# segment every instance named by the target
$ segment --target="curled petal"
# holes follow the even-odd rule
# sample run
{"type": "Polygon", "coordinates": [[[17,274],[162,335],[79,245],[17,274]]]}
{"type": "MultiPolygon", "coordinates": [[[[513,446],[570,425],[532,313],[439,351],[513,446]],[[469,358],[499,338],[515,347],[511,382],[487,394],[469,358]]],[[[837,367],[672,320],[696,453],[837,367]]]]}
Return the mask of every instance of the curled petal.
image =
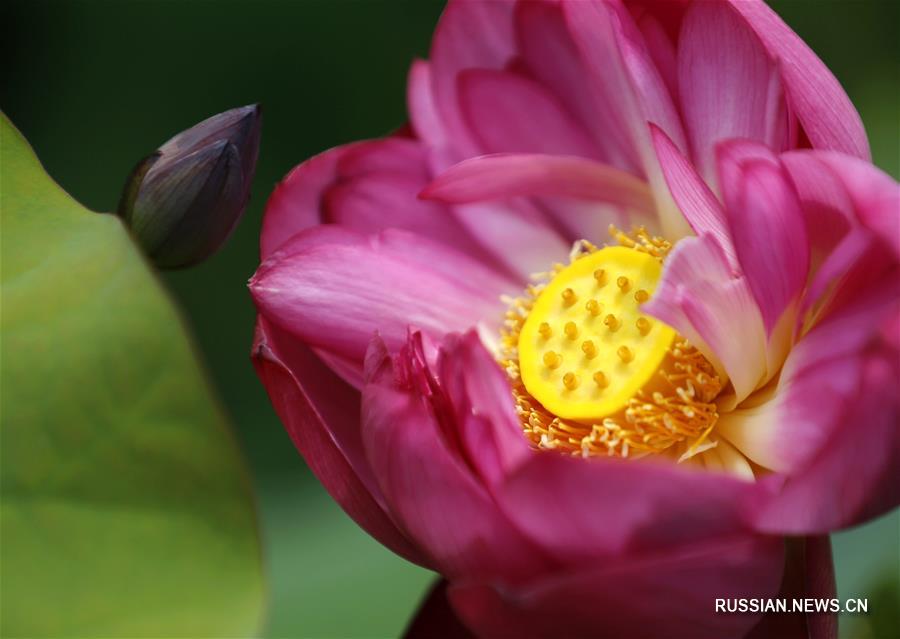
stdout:
{"type": "Polygon", "coordinates": [[[448,413],[454,417],[458,436],[466,458],[487,485],[496,485],[534,454],[522,433],[521,424],[515,412],[507,376],[483,345],[475,332],[471,331],[461,337],[451,336],[446,339],[437,364],[438,377],[449,399],[448,413]]]}
{"type": "Polygon", "coordinates": [[[659,287],[650,302],[644,307],[648,313],[657,317],[676,329],[699,348],[733,384],[737,402],[742,401],[768,376],[767,347],[762,318],[745,277],[732,270],[724,251],[712,235],[704,235],[698,238],[687,238],[678,243],[667,260],[659,287]]]}
{"type": "Polygon", "coordinates": [[[366,452],[392,515],[400,522],[402,529],[434,558],[438,569],[451,579],[469,576],[488,578],[520,579],[546,567],[545,558],[509,522],[476,476],[455,452],[455,443],[447,439],[442,422],[450,417],[430,400],[436,381],[428,371],[421,353],[406,348],[395,362],[388,355],[383,343],[375,339],[366,359],[366,385],[363,391],[363,436],[366,452]]]}
{"type": "Polygon", "coordinates": [[[296,446],[317,478],[354,521],[380,542],[404,558],[422,565],[429,565],[430,561],[401,533],[384,509],[383,498],[372,471],[364,455],[359,428],[360,395],[336,377],[308,348],[260,318],[257,325],[252,355],[255,368],[269,395],[275,409],[296,446]]]}

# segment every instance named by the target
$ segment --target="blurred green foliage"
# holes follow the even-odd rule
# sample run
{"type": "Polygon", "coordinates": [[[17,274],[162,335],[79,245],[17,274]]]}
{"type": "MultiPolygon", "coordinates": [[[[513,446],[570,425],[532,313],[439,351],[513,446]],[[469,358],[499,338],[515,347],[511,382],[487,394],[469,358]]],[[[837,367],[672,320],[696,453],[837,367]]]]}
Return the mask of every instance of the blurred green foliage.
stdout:
{"type": "Polygon", "coordinates": [[[199,637],[254,636],[261,619],[263,595],[259,540],[247,472],[223,414],[204,377],[176,310],[117,217],[89,212],[65,193],[46,175],[24,138],[4,117],[0,118],[0,185],[4,242],[2,254],[2,346],[3,442],[0,469],[2,484],[2,540],[0,632],[6,637],[117,636],[142,637],[186,635],[199,637]]]}
{"type": "MultiPolygon", "coordinates": [[[[2,106],[37,149],[52,175],[79,200],[100,211],[114,208],[121,183],[133,163],[176,132],[224,108],[260,101],[264,108],[263,138],[253,200],[242,224],[226,249],[199,268],[166,276],[181,303],[250,457],[262,511],[267,563],[273,585],[268,635],[282,637],[396,636],[431,576],[387,553],[346,518],[307,471],[273,412],[247,360],[254,314],[245,284],[258,262],[257,240],[264,201],[274,184],[295,164],[326,148],[355,139],[384,135],[405,121],[405,75],[414,56],[425,57],[443,3],[426,0],[185,2],[48,2],[7,0],[2,9],[3,41],[2,106]]],[[[835,72],[861,110],[871,138],[876,162],[897,177],[900,166],[897,126],[900,4],[892,0],[783,0],[772,4],[835,72]]],[[[848,596],[866,596],[870,576],[855,574],[857,566],[896,567],[897,515],[835,539],[839,577],[853,586],[848,596]]]]}

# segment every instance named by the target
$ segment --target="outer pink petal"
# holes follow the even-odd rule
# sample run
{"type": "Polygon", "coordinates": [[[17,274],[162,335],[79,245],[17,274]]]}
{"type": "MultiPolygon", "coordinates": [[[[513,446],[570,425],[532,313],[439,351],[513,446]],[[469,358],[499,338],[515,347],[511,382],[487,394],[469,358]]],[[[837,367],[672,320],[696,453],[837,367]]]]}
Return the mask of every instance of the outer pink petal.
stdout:
{"type": "Polygon", "coordinates": [[[772,597],[777,593],[783,566],[783,542],[777,538],[741,536],[684,548],[670,553],[650,553],[605,561],[594,566],[582,565],[577,572],[555,574],[525,587],[509,587],[479,583],[459,583],[451,585],[449,597],[458,614],[479,636],[537,638],[578,637],[624,637],[639,639],[682,637],[723,639],[743,637],[758,619],[758,615],[715,613],[716,598],[749,597],[772,597]]]}
{"type": "Polygon", "coordinates": [[[317,155],[294,168],[275,188],[266,204],[266,208],[261,232],[260,247],[262,259],[266,259],[296,233],[321,223],[321,203],[323,191],[335,180],[337,173],[337,164],[340,158],[359,143],[334,148],[317,155]]]}
{"type": "MultiPolygon", "coordinates": [[[[412,65],[408,74],[407,89],[407,105],[411,125],[418,138],[424,141],[428,148],[434,153],[446,147],[448,143],[445,129],[434,101],[431,65],[425,60],[415,60],[412,65]]],[[[429,157],[429,165],[438,169],[443,168],[443,162],[429,157]]]]}
{"type": "Polygon", "coordinates": [[[338,379],[305,345],[259,318],[253,348],[253,363],[285,428],[314,473],[331,495],[362,528],[390,549],[413,562],[427,566],[430,562],[397,528],[383,508],[383,499],[370,467],[364,456],[359,429],[360,394],[338,379]]]}
{"type": "Polygon", "coordinates": [[[738,260],[760,309],[767,332],[771,334],[782,315],[797,298],[806,283],[810,258],[805,222],[796,191],[783,168],[774,158],[760,159],[743,159],[749,154],[763,152],[760,146],[740,141],[732,141],[719,146],[719,175],[731,232],[738,260]]]}
{"type": "Polygon", "coordinates": [[[483,153],[513,152],[570,155],[594,158],[598,157],[597,150],[590,142],[585,129],[565,109],[559,99],[537,82],[524,76],[510,72],[485,69],[472,69],[460,73],[458,91],[463,118],[483,153]]]}
{"type": "Polygon", "coordinates": [[[753,511],[759,529],[795,534],[817,534],[858,523],[895,507],[900,503],[900,492],[896,479],[900,471],[900,403],[896,391],[900,370],[897,296],[875,295],[835,314],[807,335],[792,354],[785,373],[793,381],[785,392],[785,421],[781,427],[781,435],[775,443],[793,452],[794,463],[788,476],[776,476],[769,480],[774,490],[773,496],[753,511]]]}
{"type": "Polygon", "coordinates": [[[277,186],[267,204],[261,239],[262,258],[266,258],[299,231],[323,223],[337,223],[368,234],[388,228],[406,229],[452,246],[487,262],[492,261],[478,246],[447,208],[417,200],[416,195],[429,181],[431,174],[425,149],[419,141],[407,138],[392,137],[346,145],[325,152],[299,165],[277,186]]]}
{"type": "Polygon", "coordinates": [[[461,203],[522,196],[557,196],[605,202],[643,212],[652,212],[654,205],[650,191],[646,183],[630,174],[610,166],[582,158],[570,156],[527,154],[497,154],[474,158],[461,162],[438,176],[422,193],[422,197],[450,203],[461,203]]]}
{"type": "Polygon", "coordinates": [[[464,577],[513,580],[520,579],[546,567],[544,557],[517,532],[500,511],[486,490],[446,443],[439,421],[448,417],[428,402],[432,380],[420,370],[409,370],[422,363],[398,361],[394,367],[382,343],[376,339],[367,357],[366,367],[368,383],[363,392],[363,436],[367,454],[390,509],[406,533],[435,558],[437,568],[451,579],[464,577]]]}
{"type": "Polygon", "coordinates": [[[561,563],[577,565],[608,559],[626,553],[663,553],[667,549],[741,533],[745,528],[742,518],[743,509],[756,493],[755,484],[724,476],[707,474],[665,463],[609,459],[584,460],[545,452],[531,459],[507,480],[497,498],[519,527],[561,563]]]}
{"type": "Polygon", "coordinates": [[[734,387],[737,401],[743,400],[767,377],[766,340],[762,318],[745,277],[735,272],[730,265],[724,251],[712,235],[704,235],[698,238],[687,238],[678,243],[666,262],[662,280],[654,296],[644,308],[649,313],[675,328],[727,374],[734,387]]]}
{"type": "Polygon", "coordinates": [[[866,162],[837,153],[815,154],[837,175],[852,200],[857,218],[865,226],[880,236],[883,241],[893,250],[895,257],[900,258],[900,185],[886,173],[866,162]]]}
{"type": "Polygon", "coordinates": [[[655,125],[651,125],[651,133],[658,159],[670,191],[681,212],[697,235],[709,234],[714,237],[725,252],[731,265],[736,265],[736,259],[728,227],[727,218],[721,204],[690,162],[664,132],[655,125]]]}
{"type": "Polygon", "coordinates": [[[319,226],[300,234],[260,266],[250,283],[251,292],[260,311],[266,318],[312,345],[361,363],[366,348],[373,334],[378,330],[393,349],[405,342],[408,325],[415,325],[433,336],[468,328],[484,320],[489,322],[503,311],[498,296],[511,285],[474,260],[443,246],[406,232],[392,231],[369,237],[346,230],[319,226]]]}
{"type": "Polygon", "coordinates": [[[434,240],[477,254],[474,242],[448,209],[435,203],[422,201],[417,196],[424,182],[421,178],[402,173],[371,173],[343,180],[328,190],[324,198],[324,221],[339,224],[367,234],[380,232],[387,227],[404,229],[434,240]]]}
{"type": "Polygon", "coordinates": [[[807,136],[815,148],[827,149],[844,152],[866,160],[871,160],[868,142],[860,116],[837,80],[809,47],[761,0],[728,0],[734,9],[744,17],[765,45],[771,55],[779,60],[789,101],[807,136]]]}
{"type": "Polygon", "coordinates": [[[447,596],[448,582],[440,578],[433,585],[420,604],[413,618],[404,632],[403,639],[478,639],[463,624],[451,607],[447,596]]]}
{"type": "Polygon", "coordinates": [[[777,152],[783,149],[787,141],[787,114],[778,67],[756,35],[729,5],[716,2],[695,2],[689,7],[682,24],[678,48],[678,69],[683,111],[694,157],[700,171],[711,183],[715,181],[715,146],[721,139],[744,138],[760,142],[777,152]]]}
{"type": "MultiPolygon", "coordinates": [[[[786,564],[781,587],[777,597],[789,600],[808,599],[830,600],[836,597],[836,587],[830,541],[828,536],[788,539],[786,564]]],[[[792,613],[769,612],[745,639],[837,639],[837,613],[792,613]]]]}

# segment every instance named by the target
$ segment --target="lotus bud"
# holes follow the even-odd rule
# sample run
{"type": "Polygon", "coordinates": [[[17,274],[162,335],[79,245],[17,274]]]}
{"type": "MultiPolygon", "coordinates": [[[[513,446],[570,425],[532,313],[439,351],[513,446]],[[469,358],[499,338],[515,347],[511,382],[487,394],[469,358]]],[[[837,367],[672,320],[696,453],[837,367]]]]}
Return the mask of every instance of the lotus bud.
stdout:
{"type": "Polygon", "coordinates": [[[174,269],[197,264],[216,252],[226,241],[240,220],[248,201],[258,153],[261,118],[259,105],[251,105],[220,113],[178,134],[138,164],[127,181],[120,203],[118,212],[148,257],[160,268],[174,269]]]}

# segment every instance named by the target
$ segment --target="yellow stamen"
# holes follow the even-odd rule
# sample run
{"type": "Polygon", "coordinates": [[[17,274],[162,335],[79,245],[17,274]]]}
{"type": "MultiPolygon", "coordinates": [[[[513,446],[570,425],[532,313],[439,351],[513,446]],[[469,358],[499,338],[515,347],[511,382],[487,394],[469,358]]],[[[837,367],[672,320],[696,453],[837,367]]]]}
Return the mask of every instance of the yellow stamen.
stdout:
{"type": "Polygon", "coordinates": [[[634,357],[634,355],[628,347],[623,345],[617,349],[617,354],[622,361],[622,362],[627,363],[631,362],[634,357]]]}
{"type": "Polygon", "coordinates": [[[627,292],[630,288],[631,284],[628,278],[624,276],[618,277],[616,282],[618,287],[623,293],[627,292]]]}
{"type": "Polygon", "coordinates": [[[644,317],[639,317],[635,323],[637,328],[642,335],[647,335],[651,328],[651,324],[649,320],[644,317]]]}
{"type": "Polygon", "coordinates": [[[592,359],[597,356],[597,349],[593,341],[589,340],[585,340],[582,344],[581,348],[585,355],[588,359],[592,359]]]}
{"type": "Polygon", "coordinates": [[[572,372],[567,372],[563,378],[563,384],[567,390],[574,390],[578,387],[579,383],[578,377],[572,372]]]}
{"type": "Polygon", "coordinates": [[[577,296],[575,292],[571,288],[567,288],[562,291],[561,295],[563,302],[565,306],[570,306],[574,304],[577,300],[577,296]]]}
{"type": "Polygon", "coordinates": [[[590,299],[585,306],[586,310],[590,313],[590,315],[595,317],[599,315],[602,311],[602,306],[594,299],[590,299]]]}
{"type": "Polygon", "coordinates": [[[616,331],[620,324],[617,318],[612,314],[608,314],[604,319],[604,323],[610,331],[616,331]]]}
{"type": "Polygon", "coordinates": [[[562,360],[561,356],[553,351],[547,351],[543,356],[542,360],[545,366],[550,369],[554,369],[558,368],[562,364],[562,360]]]}
{"type": "Polygon", "coordinates": [[[549,339],[552,335],[552,329],[547,322],[542,322],[537,330],[544,339],[549,339]]]}
{"type": "Polygon", "coordinates": [[[568,339],[573,340],[577,338],[579,333],[578,328],[575,322],[569,321],[564,325],[564,331],[568,339]]]}
{"type": "Polygon", "coordinates": [[[605,285],[607,280],[606,273],[605,269],[597,269],[593,271],[593,276],[599,286],[605,285]]]}
{"type": "Polygon", "coordinates": [[[649,300],[649,294],[645,289],[641,289],[636,291],[634,295],[634,299],[641,304],[649,300]]]}
{"type": "Polygon", "coordinates": [[[597,386],[601,388],[605,388],[609,385],[609,381],[606,375],[601,371],[597,371],[592,376],[594,381],[597,386]]]}

